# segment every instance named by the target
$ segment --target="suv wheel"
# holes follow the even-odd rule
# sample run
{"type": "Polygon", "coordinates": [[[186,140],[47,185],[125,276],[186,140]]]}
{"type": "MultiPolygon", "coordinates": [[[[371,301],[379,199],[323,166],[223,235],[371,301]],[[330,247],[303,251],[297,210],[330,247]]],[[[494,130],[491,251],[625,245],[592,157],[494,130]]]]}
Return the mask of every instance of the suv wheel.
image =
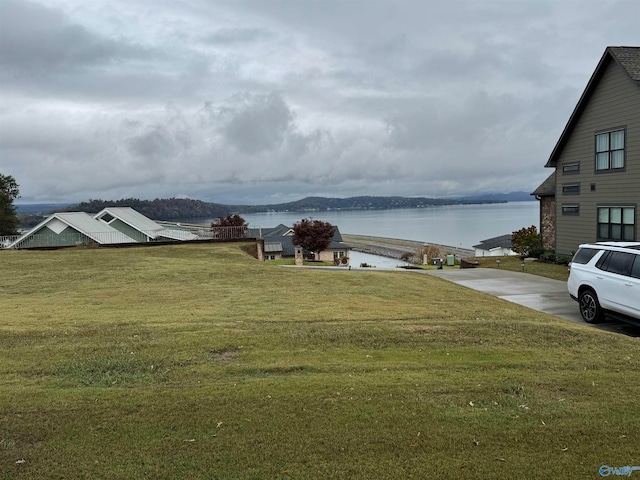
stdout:
{"type": "Polygon", "coordinates": [[[597,296],[593,290],[589,289],[584,289],[579,296],[579,306],[581,315],[584,321],[591,324],[601,322],[604,316],[603,311],[598,301],[597,296]]]}

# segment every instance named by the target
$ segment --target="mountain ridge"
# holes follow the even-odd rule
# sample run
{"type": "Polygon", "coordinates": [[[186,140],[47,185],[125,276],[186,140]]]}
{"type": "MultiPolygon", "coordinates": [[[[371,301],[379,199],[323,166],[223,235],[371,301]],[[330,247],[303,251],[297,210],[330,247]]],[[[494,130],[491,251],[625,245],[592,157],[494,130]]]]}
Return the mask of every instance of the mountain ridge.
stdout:
{"type": "Polygon", "coordinates": [[[147,200],[132,198],[116,200],[91,200],[77,204],[46,204],[16,205],[17,211],[23,219],[23,224],[35,224],[46,214],[65,211],[83,211],[89,213],[96,213],[107,207],[130,206],[149,218],[157,220],[174,221],[187,219],[223,217],[230,214],[273,212],[301,212],[343,210],[375,210],[409,208],[422,208],[434,206],[472,204],[506,203],[510,201],[532,200],[531,196],[524,192],[512,192],[506,194],[498,193],[445,198],[388,196],[360,196],[341,198],[312,196],[286,203],[259,205],[230,205],[198,200],[174,198],[147,200]],[[47,211],[44,207],[55,206],[60,208],[47,211]]]}

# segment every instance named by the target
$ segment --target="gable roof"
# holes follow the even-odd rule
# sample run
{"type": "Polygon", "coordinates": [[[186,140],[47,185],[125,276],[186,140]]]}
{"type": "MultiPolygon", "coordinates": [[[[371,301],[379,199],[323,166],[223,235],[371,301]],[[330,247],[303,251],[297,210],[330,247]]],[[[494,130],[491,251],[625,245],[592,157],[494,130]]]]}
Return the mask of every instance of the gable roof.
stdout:
{"type": "Polygon", "coordinates": [[[546,167],[555,167],[558,159],[588,102],[599,83],[606,70],[612,62],[617,63],[626,73],[634,84],[640,89],[640,47],[627,46],[611,47],[607,47],[569,119],[564,129],[545,166],[546,167]]]}
{"type": "Polygon", "coordinates": [[[97,220],[90,215],[84,212],[64,212],[60,213],[55,213],[18,238],[15,242],[8,246],[8,248],[13,248],[29,237],[37,232],[44,227],[55,222],[56,220],[69,227],[90,238],[99,244],[109,244],[136,243],[135,240],[106,224],[97,220]]]}
{"type": "Polygon", "coordinates": [[[162,226],[130,207],[107,207],[100,211],[93,217],[97,220],[108,214],[153,239],[160,237],[170,238],[176,240],[194,240],[199,237],[185,230],[172,229],[168,229],[162,226]]]}
{"type": "Polygon", "coordinates": [[[530,195],[538,196],[542,197],[543,196],[555,196],[556,184],[556,171],[554,170],[552,174],[544,180],[542,184],[535,189],[530,195]]]}
{"type": "Polygon", "coordinates": [[[635,82],[640,83],[640,47],[608,47],[608,49],[625,71],[635,82]]]}
{"type": "Polygon", "coordinates": [[[93,216],[94,218],[99,219],[108,213],[113,217],[117,218],[130,226],[139,230],[146,231],[158,230],[162,228],[160,225],[130,207],[108,207],[93,216]]]}
{"type": "Polygon", "coordinates": [[[292,240],[292,236],[287,234],[292,228],[284,225],[285,224],[281,224],[272,228],[262,228],[262,236],[264,240],[264,246],[265,252],[273,253],[274,252],[280,252],[284,256],[291,256],[295,255],[295,249],[292,240]]]}
{"type": "Polygon", "coordinates": [[[487,239],[481,241],[478,245],[474,245],[473,248],[485,250],[491,250],[497,248],[511,248],[512,242],[512,234],[507,234],[487,239]]]}
{"type": "MultiPolygon", "coordinates": [[[[291,256],[295,255],[295,247],[292,242],[292,236],[288,233],[292,231],[292,228],[283,224],[281,224],[275,227],[262,229],[262,236],[264,240],[264,244],[265,252],[274,252],[281,251],[283,256],[291,256]]],[[[350,249],[351,247],[343,243],[343,239],[337,226],[335,226],[334,234],[330,243],[326,250],[339,249],[350,249]]]]}

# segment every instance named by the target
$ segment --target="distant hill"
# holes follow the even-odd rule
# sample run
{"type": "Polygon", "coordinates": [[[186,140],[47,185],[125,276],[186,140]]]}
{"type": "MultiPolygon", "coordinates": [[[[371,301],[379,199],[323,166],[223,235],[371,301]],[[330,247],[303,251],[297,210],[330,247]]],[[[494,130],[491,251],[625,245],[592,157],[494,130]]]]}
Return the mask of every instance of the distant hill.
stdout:
{"type": "Polygon", "coordinates": [[[47,203],[45,204],[15,204],[17,214],[40,215],[46,214],[52,211],[57,211],[73,204],[66,203],[47,203]]]}
{"type": "Polygon", "coordinates": [[[97,213],[107,207],[122,207],[127,206],[133,208],[144,215],[151,219],[167,221],[188,219],[193,218],[215,218],[228,215],[231,211],[231,207],[221,204],[204,202],[199,200],[172,198],[166,199],[144,200],[132,198],[113,201],[93,200],[68,207],[58,211],[83,211],[89,213],[97,213]]]}
{"type": "Polygon", "coordinates": [[[512,202],[521,201],[532,201],[536,199],[529,194],[531,193],[520,191],[515,192],[505,193],[490,193],[470,196],[461,198],[483,201],[512,202]]]}
{"type": "Polygon", "coordinates": [[[107,207],[130,206],[153,220],[176,221],[190,219],[223,217],[231,213],[256,213],[273,211],[278,212],[304,212],[338,210],[372,210],[418,208],[445,205],[498,203],[505,203],[509,201],[533,200],[531,196],[524,192],[513,192],[506,194],[486,194],[455,198],[404,197],[398,196],[363,196],[344,198],[310,197],[287,203],[263,205],[229,205],[205,202],[199,200],[172,198],[166,199],[144,200],[132,198],[116,200],[91,200],[77,204],[56,204],[16,205],[23,228],[35,225],[50,213],[66,211],[83,211],[89,213],[96,213],[107,207]]]}
{"type": "Polygon", "coordinates": [[[470,204],[483,203],[503,203],[507,200],[498,200],[471,198],[443,198],[409,197],[394,196],[390,197],[365,196],[342,198],[308,197],[297,201],[279,204],[244,206],[231,206],[238,213],[255,213],[267,211],[288,212],[320,211],[333,210],[374,210],[408,208],[419,208],[442,205],[470,204]]]}

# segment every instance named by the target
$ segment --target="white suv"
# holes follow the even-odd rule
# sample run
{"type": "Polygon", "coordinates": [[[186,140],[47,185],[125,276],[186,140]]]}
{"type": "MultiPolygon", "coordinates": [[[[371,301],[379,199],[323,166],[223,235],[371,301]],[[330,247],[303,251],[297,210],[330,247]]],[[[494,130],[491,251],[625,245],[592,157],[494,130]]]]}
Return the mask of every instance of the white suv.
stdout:
{"type": "Polygon", "coordinates": [[[587,323],[597,323],[604,318],[605,313],[625,321],[630,321],[636,325],[640,320],[640,242],[606,242],[580,245],[570,264],[570,274],[567,285],[571,297],[579,302],[579,306],[582,317],[587,323]]]}

